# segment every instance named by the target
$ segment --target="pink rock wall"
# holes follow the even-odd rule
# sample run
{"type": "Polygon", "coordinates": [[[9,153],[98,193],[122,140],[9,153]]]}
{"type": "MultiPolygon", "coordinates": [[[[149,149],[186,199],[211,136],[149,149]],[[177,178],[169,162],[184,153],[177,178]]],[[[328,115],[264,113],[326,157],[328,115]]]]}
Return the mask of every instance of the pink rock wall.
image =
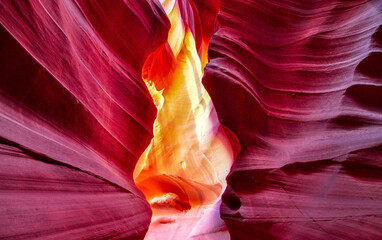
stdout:
{"type": "Polygon", "coordinates": [[[221,214],[227,225],[233,239],[382,239],[382,233],[382,124],[382,39],[381,35],[382,13],[382,1],[242,1],[222,0],[218,17],[220,28],[212,37],[209,50],[211,61],[206,67],[203,82],[210,94],[222,123],[226,125],[236,133],[242,146],[242,151],[234,163],[227,181],[229,186],[223,196],[221,214]]]}
{"type": "Polygon", "coordinates": [[[148,1],[1,1],[0,8],[1,33],[0,130],[1,141],[0,194],[0,238],[24,239],[29,238],[60,239],[143,238],[150,222],[151,210],[143,195],[136,187],[132,178],[135,163],[152,138],[152,125],[156,115],[156,109],[140,75],[142,66],[148,54],[166,41],[169,22],[159,3],[148,1]]]}
{"type": "MultiPolygon", "coordinates": [[[[211,61],[204,70],[203,82],[211,97],[220,121],[238,136],[242,149],[233,166],[227,180],[228,186],[222,198],[221,215],[227,226],[232,239],[382,239],[382,2],[378,0],[350,1],[340,0],[312,1],[308,0],[284,1],[251,0],[193,1],[181,0],[181,15],[191,31],[204,66],[209,57],[211,61]],[[210,38],[209,55],[204,54],[210,38]]],[[[170,23],[159,1],[143,0],[89,1],[85,0],[29,1],[0,0],[1,43],[0,110],[0,238],[23,239],[37,238],[50,239],[143,239],[150,222],[151,210],[144,196],[135,186],[132,175],[136,162],[152,138],[156,107],[142,79],[141,72],[146,59],[166,42],[170,23]]],[[[207,227],[203,236],[212,238],[207,227]]]]}

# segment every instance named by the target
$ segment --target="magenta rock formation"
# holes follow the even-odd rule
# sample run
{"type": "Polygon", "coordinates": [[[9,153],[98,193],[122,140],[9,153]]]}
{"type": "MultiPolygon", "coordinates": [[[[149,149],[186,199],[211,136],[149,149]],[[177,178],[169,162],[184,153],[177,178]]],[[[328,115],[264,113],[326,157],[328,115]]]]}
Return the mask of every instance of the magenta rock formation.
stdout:
{"type": "MultiPolygon", "coordinates": [[[[164,233],[172,234],[184,223],[188,239],[227,239],[263,239],[382,239],[382,0],[48,0],[0,0],[0,239],[144,239],[165,239],[164,233]],[[206,175],[203,171],[192,181],[176,176],[143,176],[140,182],[153,197],[156,193],[154,186],[167,194],[152,199],[152,205],[190,211],[184,218],[155,216],[157,225],[150,225],[153,215],[146,192],[138,188],[133,175],[138,160],[152,142],[158,108],[152,97],[153,90],[143,81],[147,76],[159,79],[155,84],[169,85],[174,89],[190,90],[177,81],[175,87],[162,76],[182,76],[186,73],[193,73],[197,91],[203,93],[205,105],[196,109],[208,120],[207,134],[189,135],[196,142],[193,149],[202,149],[202,142],[209,146],[189,158],[220,164],[220,156],[227,158],[225,164],[210,167],[218,180],[209,183],[197,181],[206,175]],[[225,185],[223,172],[228,174],[224,193],[217,199],[225,185]],[[202,199],[212,205],[211,209],[204,208],[202,199]],[[184,34],[184,39],[177,40],[177,31],[184,34]],[[174,31],[170,23],[176,21],[180,19],[174,31]],[[207,94],[198,83],[201,78],[207,94]],[[231,169],[223,169],[234,160],[231,169]],[[186,61],[176,60],[177,54],[186,61]]],[[[189,162],[183,161],[177,167],[191,175],[189,162]]],[[[167,99],[181,99],[167,88],[167,99]]],[[[184,117],[183,123],[187,128],[189,119],[184,117]]],[[[172,102],[167,105],[175,108],[178,104],[172,102]]]]}
{"type": "Polygon", "coordinates": [[[117,238],[142,239],[150,223],[151,211],[148,203],[133,181],[132,174],[137,160],[152,138],[152,124],[156,116],[156,108],[140,76],[145,57],[167,39],[169,22],[159,3],[148,1],[127,1],[32,1],[0,1],[1,34],[0,129],[1,144],[0,177],[0,238],[27,239],[31,238],[58,239],[102,239],[117,238]],[[139,39],[134,38],[138,33],[139,39]]]}
{"type": "Polygon", "coordinates": [[[220,29],[213,35],[209,48],[210,63],[206,67],[203,82],[210,94],[222,123],[235,132],[240,141],[242,150],[236,160],[227,179],[228,186],[222,198],[221,214],[233,239],[382,239],[382,1],[252,1],[222,0],[219,16],[220,29]]]}

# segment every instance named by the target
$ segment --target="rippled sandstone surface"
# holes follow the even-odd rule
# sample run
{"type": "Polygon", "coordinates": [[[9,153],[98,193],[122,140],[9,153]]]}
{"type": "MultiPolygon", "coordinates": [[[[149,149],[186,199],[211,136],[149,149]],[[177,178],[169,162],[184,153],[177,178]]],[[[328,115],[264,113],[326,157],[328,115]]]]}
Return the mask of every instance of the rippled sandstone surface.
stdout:
{"type": "Polygon", "coordinates": [[[0,108],[0,238],[19,239],[144,239],[218,239],[241,239],[382,239],[382,2],[377,0],[354,1],[330,0],[325,1],[209,0],[129,0],[95,1],[84,0],[32,1],[0,0],[1,41],[0,108]]]}
{"type": "Polygon", "coordinates": [[[218,19],[221,26],[211,39],[209,50],[210,62],[206,67],[203,82],[213,101],[221,122],[233,130],[240,140],[242,149],[233,166],[227,180],[228,186],[222,198],[221,215],[225,221],[233,239],[293,239],[380,239],[382,235],[382,167],[382,27],[382,1],[248,1],[222,0],[218,19]]]}

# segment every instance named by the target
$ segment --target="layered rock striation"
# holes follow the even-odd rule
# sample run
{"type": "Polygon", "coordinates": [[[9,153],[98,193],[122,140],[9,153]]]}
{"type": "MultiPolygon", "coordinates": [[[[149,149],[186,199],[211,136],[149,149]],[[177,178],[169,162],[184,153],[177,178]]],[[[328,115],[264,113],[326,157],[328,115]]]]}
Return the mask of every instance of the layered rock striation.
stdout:
{"type": "Polygon", "coordinates": [[[242,148],[227,180],[229,186],[223,196],[221,214],[227,225],[233,239],[375,239],[381,238],[382,172],[382,67],[382,40],[381,36],[382,6],[380,1],[227,1],[222,0],[218,18],[220,27],[211,40],[209,50],[210,62],[206,67],[203,82],[213,101],[220,120],[237,134],[242,148]]]}
{"type": "Polygon", "coordinates": [[[381,239],[382,232],[382,2],[377,0],[346,1],[342,0],[313,1],[223,0],[131,0],[91,1],[87,0],[25,1],[0,0],[1,71],[0,88],[0,238],[21,239],[39,238],[50,239],[143,239],[150,226],[147,238],[160,239],[172,238],[211,239],[226,238],[226,228],[232,239],[381,239]],[[184,214],[178,218],[155,216],[155,224],[150,225],[152,212],[148,200],[154,208],[169,208],[184,214]]]}
{"type": "Polygon", "coordinates": [[[31,238],[58,239],[111,239],[143,239],[150,222],[151,210],[144,196],[135,186],[132,175],[137,160],[151,140],[156,108],[141,76],[142,67],[148,55],[166,41],[169,27],[169,21],[160,3],[148,1],[11,1],[3,0],[0,4],[1,40],[0,123],[1,148],[0,175],[0,238],[27,239],[31,238]]]}

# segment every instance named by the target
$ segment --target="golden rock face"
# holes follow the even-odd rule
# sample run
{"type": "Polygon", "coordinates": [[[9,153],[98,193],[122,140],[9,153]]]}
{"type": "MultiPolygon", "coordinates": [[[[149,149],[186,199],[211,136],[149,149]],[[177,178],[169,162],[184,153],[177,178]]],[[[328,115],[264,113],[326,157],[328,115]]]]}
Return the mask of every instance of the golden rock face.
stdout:
{"type": "Polygon", "coordinates": [[[223,129],[218,120],[215,109],[207,92],[202,85],[203,68],[208,60],[207,53],[208,42],[203,41],[197,49],[194,35],[182,18],[180,7],[177,1],[164,1],[162,4],[170,20],[171,24],[167,42],[155,51],[147,60],[143,69],[143,77],[155,104],[158,110],[157,117],[154,123],[153,139],[150,144],[140,158],[134,172],[134,178],[137,185],[143,192],[149,201],[156,197],[165,196],[170,193],[176,195],[179,201],[193,205],[213,203],[219,196],[225,187],[225,178],[234,159],[234,152],[226,134],[231,134],[228,129],[223,129]]]}

